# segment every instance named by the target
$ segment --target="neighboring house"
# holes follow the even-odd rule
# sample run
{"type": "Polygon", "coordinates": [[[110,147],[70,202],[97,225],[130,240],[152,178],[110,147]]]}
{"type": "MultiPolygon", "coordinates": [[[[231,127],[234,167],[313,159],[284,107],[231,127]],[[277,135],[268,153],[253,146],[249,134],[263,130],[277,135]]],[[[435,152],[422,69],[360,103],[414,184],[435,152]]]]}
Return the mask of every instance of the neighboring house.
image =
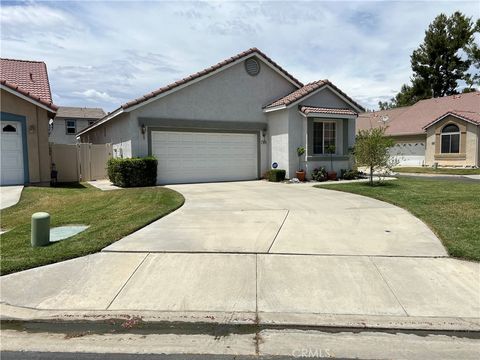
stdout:
{"type": "Polygon", "coordinates": [[[50,181],[50,160],[48,138],[49,120],[55,116],[57,108],[52,102],[50,87],[45,62],[8,59],[0,59],[0,71],[1,149],[1,185],[23,184],[50,181]]]}
{"type": "Polygon", "coordinates": [[[76,136],[77,132],[81,131],[91,125],[96,121],[106,115],[102,108],[71,107],[60,106],[57,111],[57,113],[50,130],[49,141],[56,144],[75,144],[77,141],[76,136]]]}
{"type": "Polygon", "coordinates": [[[301,166],[307,170],[307,176],[318,166],[330,167],[330,157],[325,150],[328,145],[336,145],[336,152],[333,156],[333,166],[337,172],[350,167],[349,148],[354,145],[356,116],[365,110],[328,80],[321,80],[304,85],[258,49],[252,48],[211,67],[124,104],[88,128],[78,133],[81,142],[97,143],[112,143],[115,157],[132,157],[152,155],[158,158],[158,183],[178,183],[258,179],[275,163],[287,172],[287,177],[294,177],[299,163],[296,148],[303,145],[307,150],[301,166]]]}
{"type": "Polygon", "coordinates": [[[391,153],[399,162],[400,166],[432,166],[436,164],[440,166],[480,167],[480,92],[462,94],[422,100],[411,106],[361,114],[357,120],[357,131],[361,129],[367,129],[385,124],[387,128],[386,133],[394,138],[395,146],[391,149],[391,153]]]}

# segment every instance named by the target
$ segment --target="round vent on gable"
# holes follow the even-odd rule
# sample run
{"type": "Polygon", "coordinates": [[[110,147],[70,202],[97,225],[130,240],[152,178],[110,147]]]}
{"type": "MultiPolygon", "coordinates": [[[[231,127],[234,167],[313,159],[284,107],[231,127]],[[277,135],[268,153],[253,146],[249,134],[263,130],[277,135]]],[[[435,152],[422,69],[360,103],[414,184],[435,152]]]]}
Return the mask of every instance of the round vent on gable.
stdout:
{"type": "Polygon", "coordinates": [[[258,60],[252,57],[252,58],[247,59],[245,62],[245,68],[247,73],[251,76],[257,76],[260,71],[260,64],[258,60]]]}

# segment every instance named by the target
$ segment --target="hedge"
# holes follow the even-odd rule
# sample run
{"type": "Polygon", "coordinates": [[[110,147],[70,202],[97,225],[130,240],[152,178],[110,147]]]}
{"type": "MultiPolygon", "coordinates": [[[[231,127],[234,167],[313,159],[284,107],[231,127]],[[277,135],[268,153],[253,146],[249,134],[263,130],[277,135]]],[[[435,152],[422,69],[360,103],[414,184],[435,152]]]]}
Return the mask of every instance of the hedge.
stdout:
{"type": "Polygon", "coordinates": [[[157,177],[157,160],[153,157],[145,157],[143,158],[112,158],[108,160],[107,167],[108,176],[112,184],[121,187],[135,187],[152,186],[156,185],[157,177]]]}
{"type": "Polygon", "coordinates": [[[285,180],[286,172],[286,170],[278,169],[271,169],[273,170],[269,170],[266,174],[266,178],[271,182],[280,182],[285,180]]]}

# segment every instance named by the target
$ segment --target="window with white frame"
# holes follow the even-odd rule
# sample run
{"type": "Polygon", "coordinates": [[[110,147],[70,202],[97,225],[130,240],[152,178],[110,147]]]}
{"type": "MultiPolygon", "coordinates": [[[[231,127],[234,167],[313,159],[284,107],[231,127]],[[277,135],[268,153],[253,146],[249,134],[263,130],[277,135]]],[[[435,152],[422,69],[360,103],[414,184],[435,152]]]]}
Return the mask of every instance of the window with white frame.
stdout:
{"type": "Polygon", "coordinates": [[[313,154],[327,154],[326,148],[331,145],[336,146],[336,123],[332,121],[313,121],[313,154]]]}
{"type": "Polygon", "coordinates": [[[72,135],[76,134],[76,120],[68,119],[65,121],[66,127],[66,134],[68,135],[72,135]]]}
{"type": "Polygon", "coordinates": [[[454,124],[448,124],[442,129],[441,134],[441,153],[459,153],[460,147],[460,131],[458,126],[454,124]]]}

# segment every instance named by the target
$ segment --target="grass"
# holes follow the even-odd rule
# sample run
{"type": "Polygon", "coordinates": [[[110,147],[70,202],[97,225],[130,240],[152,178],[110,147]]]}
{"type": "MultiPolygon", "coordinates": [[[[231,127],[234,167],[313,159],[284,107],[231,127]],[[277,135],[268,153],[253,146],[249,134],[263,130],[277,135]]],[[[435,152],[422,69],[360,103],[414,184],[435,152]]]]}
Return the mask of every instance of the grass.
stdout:
{"type": "Polygon", "coordinates": [[[427,224],[437,235],[441,240],[451,256],[471,260],[480,261],[480,182],[409,178],[399,178],[398,180],[385,182],[379,186],[370,186],[366,183],[349,183],[324,186],[328,189],[348,192],[366,196],[394,204],[407,210],[427,224]]]}
{"type": "Polygon", "coordinates": [[[32,187],[24,188],[20,201],[16,206],[0,211],[0,224],[2,229],[11,229],[6,233],[2,235],[0,240],[1,258],[0,263],[2,275],[81,256],[97,252],[106,246],[180,207],[185,200],[182,195],[170,189],[158,187],[145,188],[125,189],[114,191],[101,191],[89,185],[62,188],[32,187]],[[39,211],[45,211],[51,214],[51,227],[72,224],[84,224],[90,226],[87,230],[68,239],[40,248],[31,248],[30,243],[30,219],[32,214],[39,211]]]}
{"type": "Polygon", "coordinates": [[[412,173],[431,174],[435,174],[442,175],[446,174],[451,175],[476,175],[480,174],[480,169],[448,168],[439,168],[435,169],[431,167],[397,167],[392,170],[399,173],[412,173]]]}

